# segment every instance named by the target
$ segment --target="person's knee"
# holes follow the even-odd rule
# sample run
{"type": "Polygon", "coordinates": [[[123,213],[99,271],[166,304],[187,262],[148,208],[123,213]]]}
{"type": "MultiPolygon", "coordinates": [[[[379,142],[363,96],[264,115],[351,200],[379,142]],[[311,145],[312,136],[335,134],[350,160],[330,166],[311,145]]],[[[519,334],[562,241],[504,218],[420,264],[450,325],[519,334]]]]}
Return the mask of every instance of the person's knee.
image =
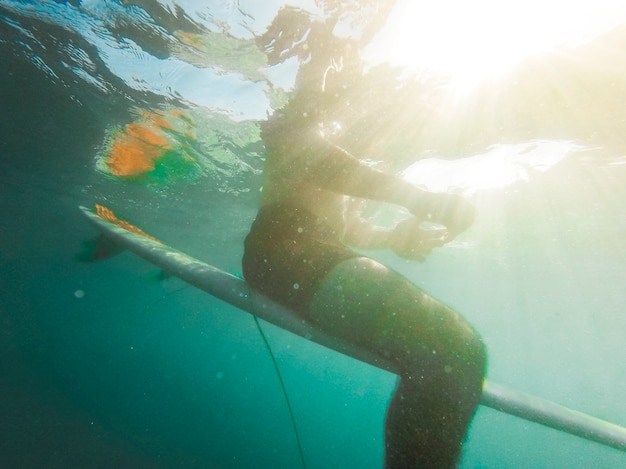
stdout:
{"type": "Polygon", "coordinates": [[[470,375],[473,380],[478,380],[481,384],[486,372],[487,360],[487,350],[484,342],[478,333],[474,332],[465,344],[465,354],[464,352],[465,370],[466,374],[470,375]]]}
{"type": "Polygon", "coordinates": [[[468,393],[477,396],[481,393],[483,380],[485,375],[487,363],[487,349],[480,335],[472,329],[470,334],[466,328],[462,332],[451,330],[449,338],[452,344],[449,349],[436,354],[430,369],[434,375],[434,379],[443,386],[449,385],[454,388],[459,388],[464,393],[468,393]]]}
{"type": "Polygon", "coordinates": [[[449,364],[463,374],[470,376],[482,378],[485,374],[487,362],[487,351],[486,346],[481,336],[471,325],[467,320],[457,313],[450,313],[452,319],[448,323],[448,328],[443,333],[447,335],[445,342],[447,346],[444,352],[445,359],[451,363],[449,364]]]}
{"type": "Polygon", "coordinates": [[[479,404],[487,364],[487,352],[486,347],[480,335],[474,332],[473,334],[464,336],[462,346],[457,349],[454,355],[447,364],[443,364],[445,376],[440,377],[442,386],[449,386],[449,391],[451,395],[460,395],[468,408],[472,408],[479,404]]]}

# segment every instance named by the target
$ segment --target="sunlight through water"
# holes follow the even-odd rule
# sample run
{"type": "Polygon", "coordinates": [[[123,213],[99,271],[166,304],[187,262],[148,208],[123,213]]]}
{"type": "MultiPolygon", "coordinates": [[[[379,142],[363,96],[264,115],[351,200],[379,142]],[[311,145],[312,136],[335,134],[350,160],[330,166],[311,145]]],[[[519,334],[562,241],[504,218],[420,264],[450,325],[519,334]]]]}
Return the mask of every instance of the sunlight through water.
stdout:
{"type": "Polygon", "coordinates": [[[448,74],[455,86],[469,89],[484,79],[502,74],[525,58],[560,48],[574,47],[588,41],[626,21],[626,2],[619,0],[542,0],[530,0],[523,2],[480,0],[469,2],[461,0],[444,0],[436,2],[418,2],[404,0],[393,11],[386,26],[368,51],[369,58],[374,61],[387,60],[415,68],[427,68],[448,74]]]}

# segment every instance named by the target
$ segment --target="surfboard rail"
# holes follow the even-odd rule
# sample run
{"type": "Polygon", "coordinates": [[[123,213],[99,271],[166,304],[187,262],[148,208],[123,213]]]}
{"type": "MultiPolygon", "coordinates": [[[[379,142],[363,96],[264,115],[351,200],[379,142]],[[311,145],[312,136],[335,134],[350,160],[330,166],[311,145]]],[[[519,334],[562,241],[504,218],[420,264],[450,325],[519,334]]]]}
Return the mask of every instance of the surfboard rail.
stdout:
{"type": "MultiPolygon", "coordinates": [[[[164,244],[152,238],[128,231],[124,228],[102,218],[89,209],[81,206],[80,210],[99,231],[112,241],[180,279],[240,309],[290,332],[351,357],[397,374],[394,362],[384,360],[361,348],[351,346],[320,331],[291,311],[256,292],[243,280],[164,244]]],[[[566,407],[551,401],[485,380],[481,404],[499,411],[564,432],[626,452],[626,428],[566,407]]]]}

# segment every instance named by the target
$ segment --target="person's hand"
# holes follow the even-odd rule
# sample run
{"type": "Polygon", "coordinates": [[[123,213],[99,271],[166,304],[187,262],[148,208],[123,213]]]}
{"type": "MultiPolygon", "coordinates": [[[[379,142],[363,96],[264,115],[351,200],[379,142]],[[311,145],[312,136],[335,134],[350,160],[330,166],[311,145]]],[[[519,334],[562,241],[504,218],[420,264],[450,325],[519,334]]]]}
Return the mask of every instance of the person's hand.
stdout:
{"type": "Polygon", "coordinates": [[[411,218],[398,224],[391,234],[389,242],[390,249],[396,254],[407,259],[423,262],[428,254],[435,248],[442,246],[450,240],[450,233],[444,228],[432,228],[426,229],[421,225],[421,221],[416,218],[411,218]]]}
{"type": "Polygon", "coordinates": [[[476,215],[476,211],[473,205],[464,198],[456,194],[444,193],[427,193],[420,201],[416,201],[415,206],[412,211],[415,216],[426,218],[437,223],[445,226],[453,238],[467,229],[474,222],[476,215]]]}

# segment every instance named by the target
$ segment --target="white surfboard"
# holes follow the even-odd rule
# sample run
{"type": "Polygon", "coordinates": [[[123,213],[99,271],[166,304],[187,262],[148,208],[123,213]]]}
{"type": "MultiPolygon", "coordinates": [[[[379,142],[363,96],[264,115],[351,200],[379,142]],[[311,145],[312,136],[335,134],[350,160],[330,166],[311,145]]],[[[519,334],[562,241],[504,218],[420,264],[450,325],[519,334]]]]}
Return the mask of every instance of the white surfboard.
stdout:
{"type": "MultiPolygon", "coordinates": [[[[218,298],[279,327],[326,347],[393,373],[398,372],[392,362],[383,360],[364,349],[352,346],[325,334],[312,326],[294,313],[251,289],[245,281],[208,264],[187,255],[153,239],[134,233],[104,219],[85,207],[80,207],[81,211],[107,238],[174,276],[218,298]]],[[[482,405],[546,426],[615,448],[626,452],[626,428],[565,407],[545,399],[517,391],[490,381],[485,381],[483,387],[482,405]]]]}

